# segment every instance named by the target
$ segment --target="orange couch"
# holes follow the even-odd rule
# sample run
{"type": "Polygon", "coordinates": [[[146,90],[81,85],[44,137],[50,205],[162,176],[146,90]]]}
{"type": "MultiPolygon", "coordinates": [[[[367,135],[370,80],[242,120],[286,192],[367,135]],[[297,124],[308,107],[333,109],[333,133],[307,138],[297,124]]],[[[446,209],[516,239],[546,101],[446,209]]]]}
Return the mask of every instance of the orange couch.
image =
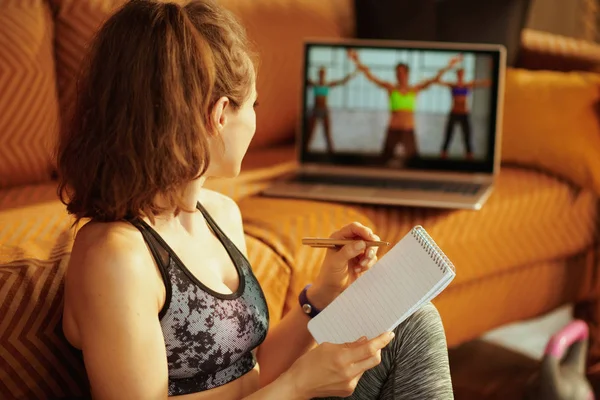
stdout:
{"type": "MultiPolygon", "coordinates": [[[[458,277],[435,302],[444,320],[450,346],[458,345],[502,324],[539,315],[571,301],[577,304],[577,311],[590,322],[595,337],[590,353],[600,357],[599,269],[597,258],[600,181],[600,126],[596,106],[600,97],[600,75],[580,70],[597,68],[598,46],[570,41],[568,46],[552,46],[554,38],[531,32],[523,35],[524,55],[539,61],[539,54],[557,65],[576,65],[580,72],[511,69],[507,72],[502,168],[495,191],[482,211],[452,211],[420,208],[382,207],[264,198],[257,194],[272,178],[295,168],[292,140],[298,114],[301,41],[306,36],[348,37],[354,34],[352,1],[226,0],[226,4],[240,16],[262,56],[258,86],[261,99],[257,132],[239,178],[208,182],[208,186],[238,199],[243,215],[250,259],[267,295],[273,325],[295,304],[298,291],[313,277],[323,253],[300,245],[300,237],[324,235],[355,219],[371,226],[386,240],[396,241],[415,224],[423,224],[457,266],[458,277]]],[[[99,23],[124,0],[1,0],[0,5],[0,229],[0,393],[7,398],[46,398],[83,395],[86,379],[80,362],[68,347],[61,333],[62,280],[74,234],[72,221],[57,198],[51,151],[58,130],[67,118],[74,94],[74,77],[86,45],[99,23]]]]}

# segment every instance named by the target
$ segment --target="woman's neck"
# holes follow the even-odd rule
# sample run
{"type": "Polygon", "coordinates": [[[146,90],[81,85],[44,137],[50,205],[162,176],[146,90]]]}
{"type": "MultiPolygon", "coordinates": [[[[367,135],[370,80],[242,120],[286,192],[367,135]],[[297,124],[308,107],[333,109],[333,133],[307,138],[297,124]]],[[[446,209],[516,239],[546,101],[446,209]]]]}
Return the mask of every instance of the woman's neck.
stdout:
{"type": "MultiPolygon", "coordinates": [[[[204,176],[189,183],[185,189],[182,198],[184,205],[187,210],[194,210],[194,212],[180,211],[176,216],[174,210],[166,211],[155,217],[155,226],[158,228],[163,227],[168,229],[171,227],[182,227],[191,234],[196,229],[195,222],[196,221],[195,214],[197,203],[199,201],[202,188],[206,179],[204,176]]],[[[156,205],[161,206],[162,201],[159,198],[156,205]]]]}

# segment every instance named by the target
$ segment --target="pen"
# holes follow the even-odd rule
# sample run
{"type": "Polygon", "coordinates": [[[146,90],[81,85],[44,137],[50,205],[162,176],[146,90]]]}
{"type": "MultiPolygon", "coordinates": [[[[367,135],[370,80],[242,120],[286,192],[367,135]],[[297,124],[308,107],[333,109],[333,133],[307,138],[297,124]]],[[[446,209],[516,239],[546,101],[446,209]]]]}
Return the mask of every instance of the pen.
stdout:
{"type": "MultiPolygon", "coordinates": [[[[316,248],[332,248],[341,247],[347,244],[362,240],[360,239],[341,239],[319,238],[302,238],[302,244],[310,246],[316,248]]],[[[391,243],[384,241],[363,240],[367,247],[376,246],[387,246],[391,243]]]]}

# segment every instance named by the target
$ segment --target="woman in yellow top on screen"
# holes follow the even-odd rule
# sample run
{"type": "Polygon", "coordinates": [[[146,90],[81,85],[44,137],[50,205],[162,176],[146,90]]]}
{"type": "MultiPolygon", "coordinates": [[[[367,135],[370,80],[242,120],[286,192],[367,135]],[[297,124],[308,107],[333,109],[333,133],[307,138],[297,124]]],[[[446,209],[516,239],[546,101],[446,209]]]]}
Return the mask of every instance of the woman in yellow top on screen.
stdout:
{"type": "Polygon", "coordinates": [[[462,55],[451,58],[447,66],[439,70],[435,77],[417,83],[412,86],[409,82],[409,65],[402,63],[397,64],[396,69],[397,82],[393,83],[384,81],[374,76],[367,66],[361,63],[355,50],[348,50],[349,58],[354,61],[360,71],[365,74],[366,78],[381,88],[386,89],[388,93],[391,116],[381,157],[384,162],[391,160],[398,144],[402,144],[404,148],[404,157],[408,160],[414,158],[418,153],[414,129],[415,125],[414,114],[416,103],[416,98],[418,94],[440,79],[443,74],[449,70],[462,59],[462,55]]]}
{"type": "Polygon", "coordinates": [[[349,81],[354,76],[359,72],[357,71],[353,72],[342,79],[326,83],[326,67],[320,67],[318,73],[318,81],[307,80],[308,87],[312,87],[315,98],[315,104],[311,114],[308,118],[308,134],[304,135],[303,150],[306,152],[308,148],[308,144],[312,138],[316,125],[317,120],[322,120],[325,135],[328,154],[333,154],[333,143],[331,135],[330,125],[329,108],[327,103],[327,99],[330,88],[343,85],[349,81]]]}
{"type": "Polygon", "coordinates": [[[453,134],[453,128],[456,123],[460,124],[463,135],[464,144],[466,153],[466,158],[470,160],[473,158],[471,123],[469,117],[470,112],[467,101],[468,97],[472,90],[478,87],[488,87],[491,83],[490,79],[482,80],[464,81],[464,68],[458,68],[456,71],[457,80],[454,82],[438,82],[438,84],[448,87],[451,91],[453,102],[451,111],[448,117],[447,122],[444,141],[442,146],[441,155],[442,158],[447,158],[447,153],[453,134]]]}

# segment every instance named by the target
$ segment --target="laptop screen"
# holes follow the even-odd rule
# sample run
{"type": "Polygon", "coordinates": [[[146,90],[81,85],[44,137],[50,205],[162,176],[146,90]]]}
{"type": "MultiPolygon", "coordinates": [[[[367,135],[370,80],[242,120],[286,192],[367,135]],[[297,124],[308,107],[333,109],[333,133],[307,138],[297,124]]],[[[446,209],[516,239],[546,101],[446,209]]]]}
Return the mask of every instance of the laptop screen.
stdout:
{"type": "Polygon", "coordinates": [[[456,45],[426,43],[405,45],[377,44],[354,41],[346,43],[309,42],[305,44],[304,86],[301,129],[299,141],[301,162],[326,165],[424,170],[492,172],[494,167],[499,96],[499,79],[504,70],[501,66],[503,59],[501,46],[479,46],[474,50],[456,45]]]}

